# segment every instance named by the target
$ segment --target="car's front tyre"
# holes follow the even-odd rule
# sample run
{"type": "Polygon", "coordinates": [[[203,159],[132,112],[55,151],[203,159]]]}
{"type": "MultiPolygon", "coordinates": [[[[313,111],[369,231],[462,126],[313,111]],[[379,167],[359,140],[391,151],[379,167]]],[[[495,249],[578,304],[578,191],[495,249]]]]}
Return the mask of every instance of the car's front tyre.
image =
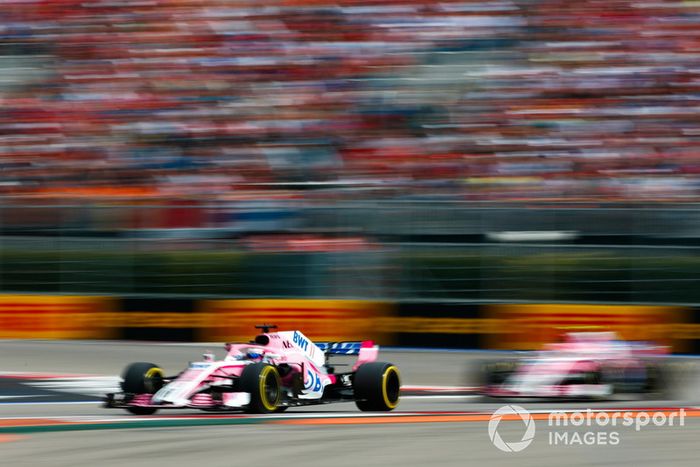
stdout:
{"type": "Polygon", "coordinates": [[[248,406],[248,412],[255,413],[273,413],[281,410],[280,404],[282,396],[282,387],[280,375],[276,367],[266,363],[254,363],[245,367],[241,375],[240,380],[241,389],[250,394],[250,402],[248,406]]]}
{"type": "MultiPolygon", "coordinates": [[[[148,362],[136,362],[131,364],[124,370],[121,386],[124,393],[131,394],[154,394],[164,385],[164,372],[159,366],[148,362]]],[[[150,415],[156,412],[157,409],[153,407],[131,406],[127,406],[126,410],[135,415],[150,415]]]]}

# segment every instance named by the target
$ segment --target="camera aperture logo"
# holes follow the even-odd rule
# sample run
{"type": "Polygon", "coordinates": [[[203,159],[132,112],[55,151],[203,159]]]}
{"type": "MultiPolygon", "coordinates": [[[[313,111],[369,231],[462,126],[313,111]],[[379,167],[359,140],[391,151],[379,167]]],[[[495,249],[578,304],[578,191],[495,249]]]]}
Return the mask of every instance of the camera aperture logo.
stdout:
{"type": "Polygon", "coordinates": [[[488,433],[491,440],[495,447],[504,452],[519,452],[527,448],[534,439],[536,430],[534,420],[527,410],[517,405],[508,405],[500,408],[491,415],[488,426],[488,433]],[[518,417],[524,422],[524,432],[520,441],[511,442],[507,442],[503,440],[498,431],[498,427],[501,421],[505,417],[510,420],[512,420],[518,417]]]}

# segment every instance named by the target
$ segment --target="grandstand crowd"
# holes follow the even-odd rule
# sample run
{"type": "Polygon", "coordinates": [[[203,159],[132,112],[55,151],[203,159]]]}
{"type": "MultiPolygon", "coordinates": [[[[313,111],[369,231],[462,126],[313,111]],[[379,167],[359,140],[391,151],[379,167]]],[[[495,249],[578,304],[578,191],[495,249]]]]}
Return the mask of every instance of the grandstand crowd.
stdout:
{"type": "Polygon", "coordinates": [[[478,201],[552,200],[697,201],[700,196],[700,1],[627,0],[3,0],[0,11],[0,194],[7,196],[167,199],[308,198],[444,197],[478,201]]]}

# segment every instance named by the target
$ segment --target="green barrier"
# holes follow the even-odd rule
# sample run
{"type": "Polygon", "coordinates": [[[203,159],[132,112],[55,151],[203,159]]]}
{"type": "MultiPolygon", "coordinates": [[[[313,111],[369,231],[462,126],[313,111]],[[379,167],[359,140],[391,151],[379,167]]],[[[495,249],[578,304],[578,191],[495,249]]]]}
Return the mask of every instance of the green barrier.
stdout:
{"type": "Polygon", "coordinates": [[[157,243],[132,250],[38,250],[0,249],[0,291],[11,292],[134,295],[158,294],[163,296],[340,298],[391,298],[436,301],[461,300],[478,302],[493,301],[636,303],[700,303],[700,257],[671,255],[649,257],[640,252],[623,255],[614,252],[594,251],[531,252],[505,255],[502,250],[475,246],[418,251],[384,252],[358,260],[352,253],[278,253],[220,250],[190,251],[156,251],[157,243]],[[353,265],[352,274],[342,273],[345,264],[353,265]]]}

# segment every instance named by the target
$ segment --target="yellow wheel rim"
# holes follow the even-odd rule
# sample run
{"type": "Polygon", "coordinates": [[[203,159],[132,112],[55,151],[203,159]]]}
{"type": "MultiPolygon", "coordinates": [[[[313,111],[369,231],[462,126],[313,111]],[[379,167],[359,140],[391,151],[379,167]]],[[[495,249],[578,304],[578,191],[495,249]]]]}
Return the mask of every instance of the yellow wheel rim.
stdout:
{"type": "Polygon", "coordinates": [[[148,392],[155,392],[160,388],[156,388],[152,383],[153,378],[160,377],[162,383],[164,377],[164,373],[162,369],[158,367],[152,367],[145,373],[144,378],[144,385],[148,392]]]}
{"type": "Polygon", "coordinates": [[[269,366],[264,367],[259,376],[259,388],[260,400],[264,408],[268,411],[274,411],[279,404],[281,399],[280,382],[280,377],[275,367],[269,366]],[[268,398],[268,395],[266,389],[266,384],[268,377],[271,373],[276,381],[277,390],[275,399],[271,402],[268,398]]]}
{"type": "Polygon", "coordinates": [[[388,385],[389,376],[394,373],[400,388],[400,375],[397,367],[392,365],[388,367],[385,371],[382,376],[382,394],[385,405],[390,409],[394,409],[398,405],[399,399],[399,395],[398,390],[394,401],[389,397],[387,383],[388,385]]]}

